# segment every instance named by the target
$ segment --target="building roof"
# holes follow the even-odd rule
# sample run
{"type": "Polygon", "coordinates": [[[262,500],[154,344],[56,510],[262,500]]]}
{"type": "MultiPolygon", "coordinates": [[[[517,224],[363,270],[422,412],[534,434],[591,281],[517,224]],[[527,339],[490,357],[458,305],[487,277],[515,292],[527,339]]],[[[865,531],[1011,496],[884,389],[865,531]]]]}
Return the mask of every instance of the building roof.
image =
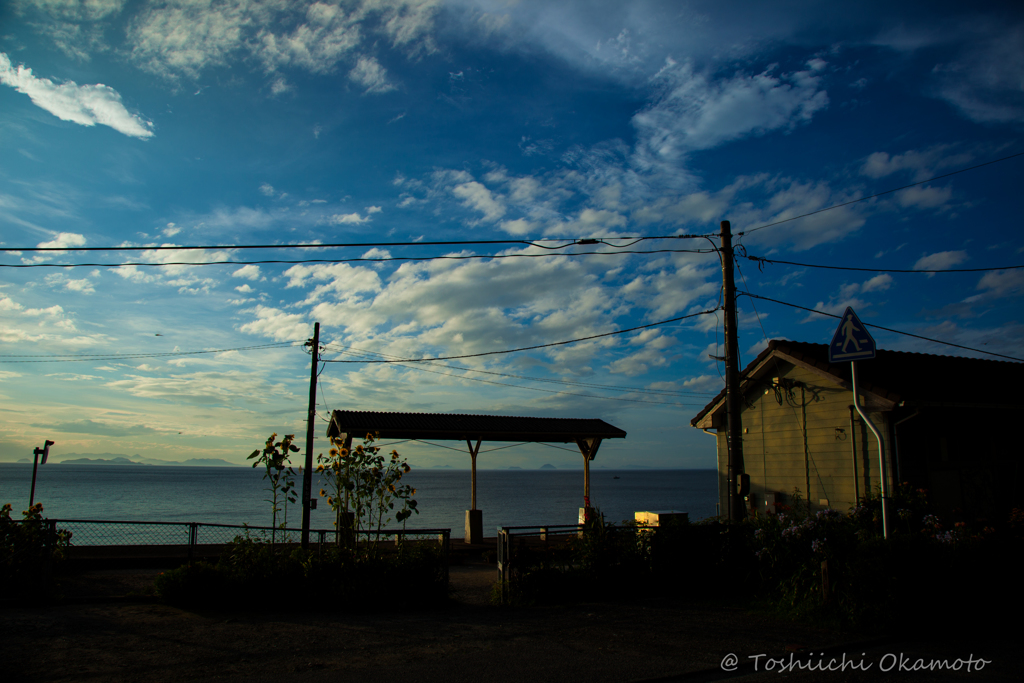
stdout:
{"type": "Polygon", "coordinates": [[[404,438],[413,439],[507,441],[512,442],[574,442],[578,439],[593,439],[626,438],[626,432],[599,419],[548,418],[488,415],[409,413],[334,410],[327,435],[333,437],[343,432],[358,436],[368,433],[379,433],[381,438],[404,438]]]}
{"type": "MultiPolygon", "coordinates": [[[[858,389],[871,397],[885,410],[899,405],[916,406],[990,406],[1007,407],[1024,405],[1024,399],[1018,388],[1024,381],[1024,363],[885,350],[879,349],[874,359],[857,362],[858,389]]],[[[850,362],[834,364],[828,362],[828,345],[784,340],[771,340],[768,346],[741,372],[741,391],[763,377],[774,374],[773,357],[810,369],[847,388],[851,387],[850,362]]],[[[706,416],[724,409],[725,393],[724,389],[690,421],[694,427],[704,421],[706,416]]]]}

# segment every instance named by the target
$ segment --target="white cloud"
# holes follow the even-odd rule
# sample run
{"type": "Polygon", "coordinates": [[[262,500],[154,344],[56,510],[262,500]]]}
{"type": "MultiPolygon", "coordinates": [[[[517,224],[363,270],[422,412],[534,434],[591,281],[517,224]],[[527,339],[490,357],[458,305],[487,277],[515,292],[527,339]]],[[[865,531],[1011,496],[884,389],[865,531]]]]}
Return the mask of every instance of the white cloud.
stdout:
{"type": "Polygon", "coordinates": [[[379,206],[368,206],[364,207],[367,215],[371,215],[382,211],[382,208],[379,206]]]}
{"type": "MultiPolygon", "coordinates": [[[[329,292],[335,292],[340,298],[349,300],[362,294],[378,292],[381,288],[380,276],[372,269],[362,266],[354,267],[347,264],[319,264],[310,266],[297,265],[285,270],[284,275],[289,279],[286,288],[306,287],[316,285],[314,291],[308,295],[307,302],[315,301],[329,292]]],[[[371,258],[379,254],[369,255],[377,250],[371,250],[364,256],[371,258]]]]}
{"type": "Polygon", "coordinates": [[[275,191],[273,186],[268,183],[264,182],[259,187],[259,191],[264,195],[270,197],[274,195],[275,191]]]}
{"type": "Polygon", "coordinates": [[[245,294],[255,291],[252,287],[247,284],[243,284],[243,285],[233,288],[240,293],[245,294]]]}
{"type": "MultiPolygon", "coordinates": [[[[36,244],[40,248],[69,248],[85,246],[87,240],[82,234],[61,232],[52,240],[36,244]]],[[[55,254],[62,254],[67,252],[60,251],[58,252],[49,252],[55,254]]]]}
{"type": "Polygon", "coordinates": [[[373,57],[360,57],[355,65],[349,73],[349,79],[362,86],[367,93],[384,93],[395,89],[394,85],[388,81],[386,69],[373,57]]]}
{"type": "MultiPolygon", "coordinates": [[[[749,204],[733,204],[730,214],[735,230],[789,219],[859,198],[860,192],[848,193],[834,190],[824,181],[803,183],[789,178],[768,178],[763,176],[752,179],[749,187],[762,187],[771,194],[763,207],[756,207],[749,204]]],[[[859,229],[866,221],[863,215],[863,205],[855,204],[820,213],[752,233],[745,238],[747,243],[775,246],[789,243],[797,250],[805,250],[821,244],[838,241],[859,229]]]]}
{"type": "Polygon", "coordinates": [[[986,273],[978,282],[976,289],[983,291],[983,295],[988,298],[1014,296],[1021,294],[1024,290],[1024,270],[1006,270],[986,273]]]}
{"type": "Polygon", "coordinates": [[[388,250],[381,249],[374,247],[362,254],[360,258],[369,259],[387,259],[392,257],[388,250]]]}
{"type": "Polygon", "coordinates": [[[1020,76],[1024,71],[1024,22],[1008,26],[1000,25],[984,32],[958,59],[950,63],[937,66],[934,71],[939,81],[934,93],[952,104],[967,118],[980,123],[1012,123],[1024,120],[1024,84],[1020,76]]]}
{"type": "MultiPolygon", "coordinates": [[[[968,254],[964,251],[943,251],[921,257],[912,267],[916,270],[939,270],[948,269],[962,263],[968,259],[968,254]]],[[[934,273],[930,273],[929,277],[934,276],[934,273]]]]}
{"type": "MultiPolygon", "coordinates": [[[[722,389],[724,382],[722,377],[717,375],[700,375],[685,380],[682,385],[683,389],[695,392],[718,392],[722,389]]],[[[652,388],[655,388],[652,384],[652,388]]]]}
{"type": "Polygon", "coordinates": [[[230,54],[242,48],[247,36],[247,31],[264,8],[259,2],[230,2],[208,2],[195,3],[175,2],[149,8],[131,21],[127,33],[132,58],[144,69],[168,77],[183,74],[194,78],[206,67],[226,64],[230,54]]]}
{"type": "Polygon", "coordinates": [[[336,214],[328,218],[327,222],[334,225],[349,224],[358,224],[367,222],[371,220],[369,217],[363,217],[357,212],[347,214],[336,214]]]}
{"type": "Polygon", "coordinates": [[[229,371],[225,372],[196,372],[178,375],[160,376],[145,376],[131,375],[124,379],[105,383],[107,387],[124,392],[136,398],[153,399],[204,405],[223,405],[236,406],[240,400],[256,403],[266,403],[272,396],[291,397],[291,393],[282,384],[274,384],[266,379],[266,373],[256,372],[229,371]]]}
{"type": "Polygon", "coordinates": [[[922,150],[910,150],[901,154],[890,155],[885,152],[875,152],[866,158],[861,168],[861,173],[869,178],[878,179],[899,172],[909,171],[914,182],[920,182],[937,175],[940,170],[969,164],[975,158],[972,154],[965,152],[953,152],[951,145],[938,145],[922,150]]]}
{"type": "Polygon", "coordinates": [[[242,267],[232,273],[232,277],[243,278],[252,281],[258,280],[261,276],[259,265],[250,264],[242,267]]]}
{"type": "Polygon", "coordinates": [[[308,338],[312,333],[312,327],[302,315],[290,314],[275,308],[259,305],[252,311],[256,316],[256,320],[242,325],[239,329],[243,332],[268,337],[278,341],[301,340],[308,338]]]}
{"type": "Polygon", "coordinates": [[[502,197],[494,195],[487,187],[476,181],[471,181],[456,185],[451,191],[455,196],[463,200],[463,205],[481,212],[485,220],[496,221],[503,217],[506,211],[502,197]]]}
{"type": "Polygon", "coordinates": [[[128,136],[144,139],[152,136],[152,123],[128,112],[122,103],[120,94],[111,87],[101,84],[79,86],[71,80],[58,85],[48,79],[35,77],[30,69],[23,66],[14,67],[6,54],[0,52],[0,82],[28,95],[34,104],[63,120],[86,126],[106,125],[128,136]]]}
{"type": "Polygon", "coordinates": [[[952,196],[952,188],[948,186],[943,188],[938,188],[926,186],[916,186],[901,191],[896,194],[896,201],[904,208],[932,209],[940,207],[948,203],[952,196]]]}
{"type": "MultiPolygon", "coordinates": [[[[834,315],[839,315],[843,313],[847,307],[863,310],[869,306],[869,303],[861,299],[854,297],[841,297],[838,299],[832,299],[827,303],[819,301],[815,306],[815,310],[834,315]]],[[[802,323],[813,322],[821,322],[822,316],[810,314],[800,322],[802,323]]]]}
{"type": "Polygon", "coordinates": [[[862,283],[860,292],[865,293],[888,290],[893,282],[893,279],[890,275],[882,273],[862,283]]]}
{"type": "Polygon", "coordinates": [[[252,45],[257,56],[264,64],[268,71],[287,66],[300,66],[314,73],[328,73],[358,45],[362,39],[358,24],[337,5],[317,2],[308,6],[303,23],[299,23],[290,33],[274,33],[272,24],[262,26],[252,45]]]}
{"type": "Polygon", "coordinates": [[[504,221],[500,224],[500,228],[506,232],[513,235],[520,236],[529,234],[534,231],[536,227],[536,223],[523,219],[516,219],[504,221]]]}
{"type": "MultiPolygon", "coordinates": [[[[272,77],[270,90],[276,95],[288,88],[279,71],[284,68],[299,68],[314,73],[325,74],[333,72],[339,64],[352,60],[357,49],[374,33],[389,39],[393,47],[401,48],[412,56],[437,50],[431,34],[439,3],[435,0],[366,0],[342,5],[328,2],[290,3],[277,0],[172,0],[151,6],[130,21],[127,33],[132,58],[145,70],[173,79],[183,76],[195,79],[205,69],[227,65],[248,57],[255,58],[272,77]]],[[[370,92],[383,92],[394,88],[386,79],[386,72],[373,57],[359,56],[349,75],[370,92]]]]}
{"type": "Polygon", "coordinates": [[[690,62],[678,63],[669,59],[654,80],[663,86],[663,93],[656,101],[632,117],[639,136],[636,163],[646,169],[679,162],[688,151],[710,149],[728,141],[752,135],[759,135],[775,130],[789,130],[798,125],[810,121],[814,114],[824,109],[829,102],[826,92],[820,89],[819,71],[801,71],[773,76],[772,68],[756,75],[739,74],[729,79],[712,79],[695,71],[690,62]]]}
{"type": "Polygon", "coordinates": [[[45,276],[44,281],[52,287],[85,294],[91,294],[95,292],[92,282],[87,279],[72,279],[61,273],[56,273],[45,276]]]}
{"type": "Polygon", "coordinates": [[[133,265],[116,268],[110,268],[109,271],[121,277],[126,280],[137,283],[154,282],[158,279],[155,275],[149,274],[139,269],[138,266],[133,265]]]}

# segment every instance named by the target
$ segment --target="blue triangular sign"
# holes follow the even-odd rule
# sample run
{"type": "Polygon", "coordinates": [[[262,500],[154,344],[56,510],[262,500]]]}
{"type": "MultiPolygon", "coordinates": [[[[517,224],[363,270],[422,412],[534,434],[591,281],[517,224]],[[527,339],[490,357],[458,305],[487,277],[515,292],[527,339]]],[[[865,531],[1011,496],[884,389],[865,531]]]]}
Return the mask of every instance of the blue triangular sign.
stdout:
{"type": "Polygon", "coordinates": [[[829,346],[829,363],[846,362],[875,358],[876,353],[875,342],[851,307],[847,307],[829,346]]]}

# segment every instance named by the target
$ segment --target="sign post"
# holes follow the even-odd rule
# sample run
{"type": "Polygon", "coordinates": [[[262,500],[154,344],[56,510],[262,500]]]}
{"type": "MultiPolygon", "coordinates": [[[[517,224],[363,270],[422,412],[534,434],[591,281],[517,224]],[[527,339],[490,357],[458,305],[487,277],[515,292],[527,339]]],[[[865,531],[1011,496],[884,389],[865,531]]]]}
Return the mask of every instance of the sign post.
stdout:
{"type": "Polygon", "coordinates": [[[851,365],[851,376],[854,408],[876,438],[879,450],[879,476],[882,510],[883,535],[887,540],[889,528],[887,517],[887,510],[889,506],[885,460],[885,447],[880,433],[862,408],[858,400],[856,369],[856,361],[872,359],[876,356],[876,343],[851,307],[847,307],[829,346],[829,363],[837,363],[849,361],[851,365]]]}

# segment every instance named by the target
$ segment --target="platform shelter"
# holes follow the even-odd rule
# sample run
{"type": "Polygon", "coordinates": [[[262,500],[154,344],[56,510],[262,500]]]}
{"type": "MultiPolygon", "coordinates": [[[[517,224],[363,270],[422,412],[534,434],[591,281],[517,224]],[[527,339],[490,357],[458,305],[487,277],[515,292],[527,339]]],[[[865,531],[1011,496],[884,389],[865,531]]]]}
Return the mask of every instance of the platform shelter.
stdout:
{"type": "Polygon", "coordinates": [[[476,459],[482,442],[557,443],[575,443],[584,458],[584,498],[590,500],[590,462],[594,459],[603,440],[613,438],[626,438],[626,432],[599,419],[548,418],[490,415],[404,413],[334,410],[327,432],[328,437],[342,439],[346,448],[350,448],[353,437],[361,438],[367,434],[376,434],[382,439],[439,440],[466,442],[471,460],[471,507],[466,512],[465,537],[466,543],[479,543],[482,539],[482,511],[477,509],[476,459]]]}

